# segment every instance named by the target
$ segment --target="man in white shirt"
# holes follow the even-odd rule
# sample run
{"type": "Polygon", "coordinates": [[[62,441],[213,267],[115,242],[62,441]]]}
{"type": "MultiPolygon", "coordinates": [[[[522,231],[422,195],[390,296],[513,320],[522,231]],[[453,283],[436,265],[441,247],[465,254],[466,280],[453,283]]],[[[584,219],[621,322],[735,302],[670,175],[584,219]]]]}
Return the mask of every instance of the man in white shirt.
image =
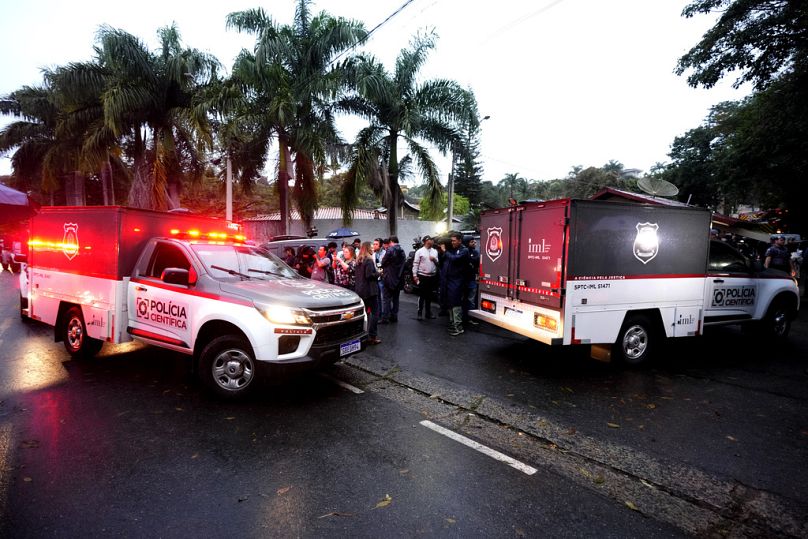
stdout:
{"type": "Polygon", "coordinates": [[[422,320],[425,315],[428,320],[434,318],[431,311],[431,301],[438,279],[438,252],[433,246],[433,239],[427,235],[423,239],[423,246],[417,250],[414,256],[412,273],[414,282],[418,287],[418,296],[419,294],[417,319],[422,320]]]}

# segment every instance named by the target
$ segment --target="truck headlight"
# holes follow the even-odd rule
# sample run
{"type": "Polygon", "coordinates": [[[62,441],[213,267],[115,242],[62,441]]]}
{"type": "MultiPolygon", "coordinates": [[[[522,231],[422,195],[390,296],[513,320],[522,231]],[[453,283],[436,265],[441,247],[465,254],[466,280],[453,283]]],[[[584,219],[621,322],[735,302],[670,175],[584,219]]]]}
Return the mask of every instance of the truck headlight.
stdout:
{"type": "Polygon", "coordinates": [[[255,304],[257,310],[269,321],[276,324],[297,325],[311,325],[311,320],[306,314],[299,310],[290,308],[285,306],[275,305],[267,305],[255,304]]]}

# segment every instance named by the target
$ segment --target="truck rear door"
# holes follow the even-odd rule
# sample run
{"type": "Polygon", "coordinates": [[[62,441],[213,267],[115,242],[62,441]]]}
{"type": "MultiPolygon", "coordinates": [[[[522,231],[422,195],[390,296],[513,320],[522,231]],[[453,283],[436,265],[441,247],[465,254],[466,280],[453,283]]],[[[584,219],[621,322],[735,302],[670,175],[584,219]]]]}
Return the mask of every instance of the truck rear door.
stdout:
{"type": "Polygon", "coordinates": [[[516,215],[515,208],[504,208],[487,212],[483,215],[481,227],[481,266],[482,278],[480,284],[480,289],[494,295],[509,298],[513,296],[512,283],[512,273],[513,261],[517,258],[516,253],[512,246],[515,240],[514,222],[516,215]]]}
{"type": "Polygon", "coordinates": [[[516,254],[513,270],[513,289],[515,299],[529,303],[557,309],[561,307],[561,291],[567,204],[531,204],[521,207],[517,213],[515,238],[513,247],[516,254]]]}

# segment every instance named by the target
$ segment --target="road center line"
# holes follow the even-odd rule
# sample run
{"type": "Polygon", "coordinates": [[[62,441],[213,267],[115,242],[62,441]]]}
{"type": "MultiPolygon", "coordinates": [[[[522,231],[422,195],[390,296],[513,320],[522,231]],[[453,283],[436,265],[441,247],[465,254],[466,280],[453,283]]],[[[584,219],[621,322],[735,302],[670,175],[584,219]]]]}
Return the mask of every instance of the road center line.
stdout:
{"type": "Polygon", "coordinates": [[[364,391],[358,388],[347,383],[325,374],[321,374],[321,377],[325,378],[342,387],[356,394],[363,394],[364,391]]]}
{"type": "Polygon", "coordinates": [[[500,452],[483,445],[462,435],[427,420],[423,420],[420,424],[432,430],[482,453],[499,461],[503,462],[516,469],[528,475],[532,475],[536,473],[537,469],[516,460],[500,452]]]}

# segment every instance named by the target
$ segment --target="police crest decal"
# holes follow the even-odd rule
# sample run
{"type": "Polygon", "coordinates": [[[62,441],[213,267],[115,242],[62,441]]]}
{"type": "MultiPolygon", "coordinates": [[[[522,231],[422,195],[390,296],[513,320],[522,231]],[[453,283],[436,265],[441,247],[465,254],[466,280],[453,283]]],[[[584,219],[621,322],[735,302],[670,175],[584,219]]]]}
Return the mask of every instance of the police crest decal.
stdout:
{"type": "Polygon", "coordinates": [[[487,229],[486,254],[493,263],[502,255],[502,242],[501,237],[502,229],[499,227],[492,227],[487,229]]]}
{"type": "Polygon", "coordinates": [[[78,231],[78,225],[75,223],[64,223],[64,234],[62,244],[62,250],[68,260],[72,260],[77,255],[79,250],[78,231]]]}
{"type": "Polygon", "coordinates": [[[649,223],[639,223],[636,225],[637,233],[633,246],[633,254],[641,263],[646,264],[657,256],[659,249],[659,242],[658,231],[659,227],[657,223],[649,223]]]}

